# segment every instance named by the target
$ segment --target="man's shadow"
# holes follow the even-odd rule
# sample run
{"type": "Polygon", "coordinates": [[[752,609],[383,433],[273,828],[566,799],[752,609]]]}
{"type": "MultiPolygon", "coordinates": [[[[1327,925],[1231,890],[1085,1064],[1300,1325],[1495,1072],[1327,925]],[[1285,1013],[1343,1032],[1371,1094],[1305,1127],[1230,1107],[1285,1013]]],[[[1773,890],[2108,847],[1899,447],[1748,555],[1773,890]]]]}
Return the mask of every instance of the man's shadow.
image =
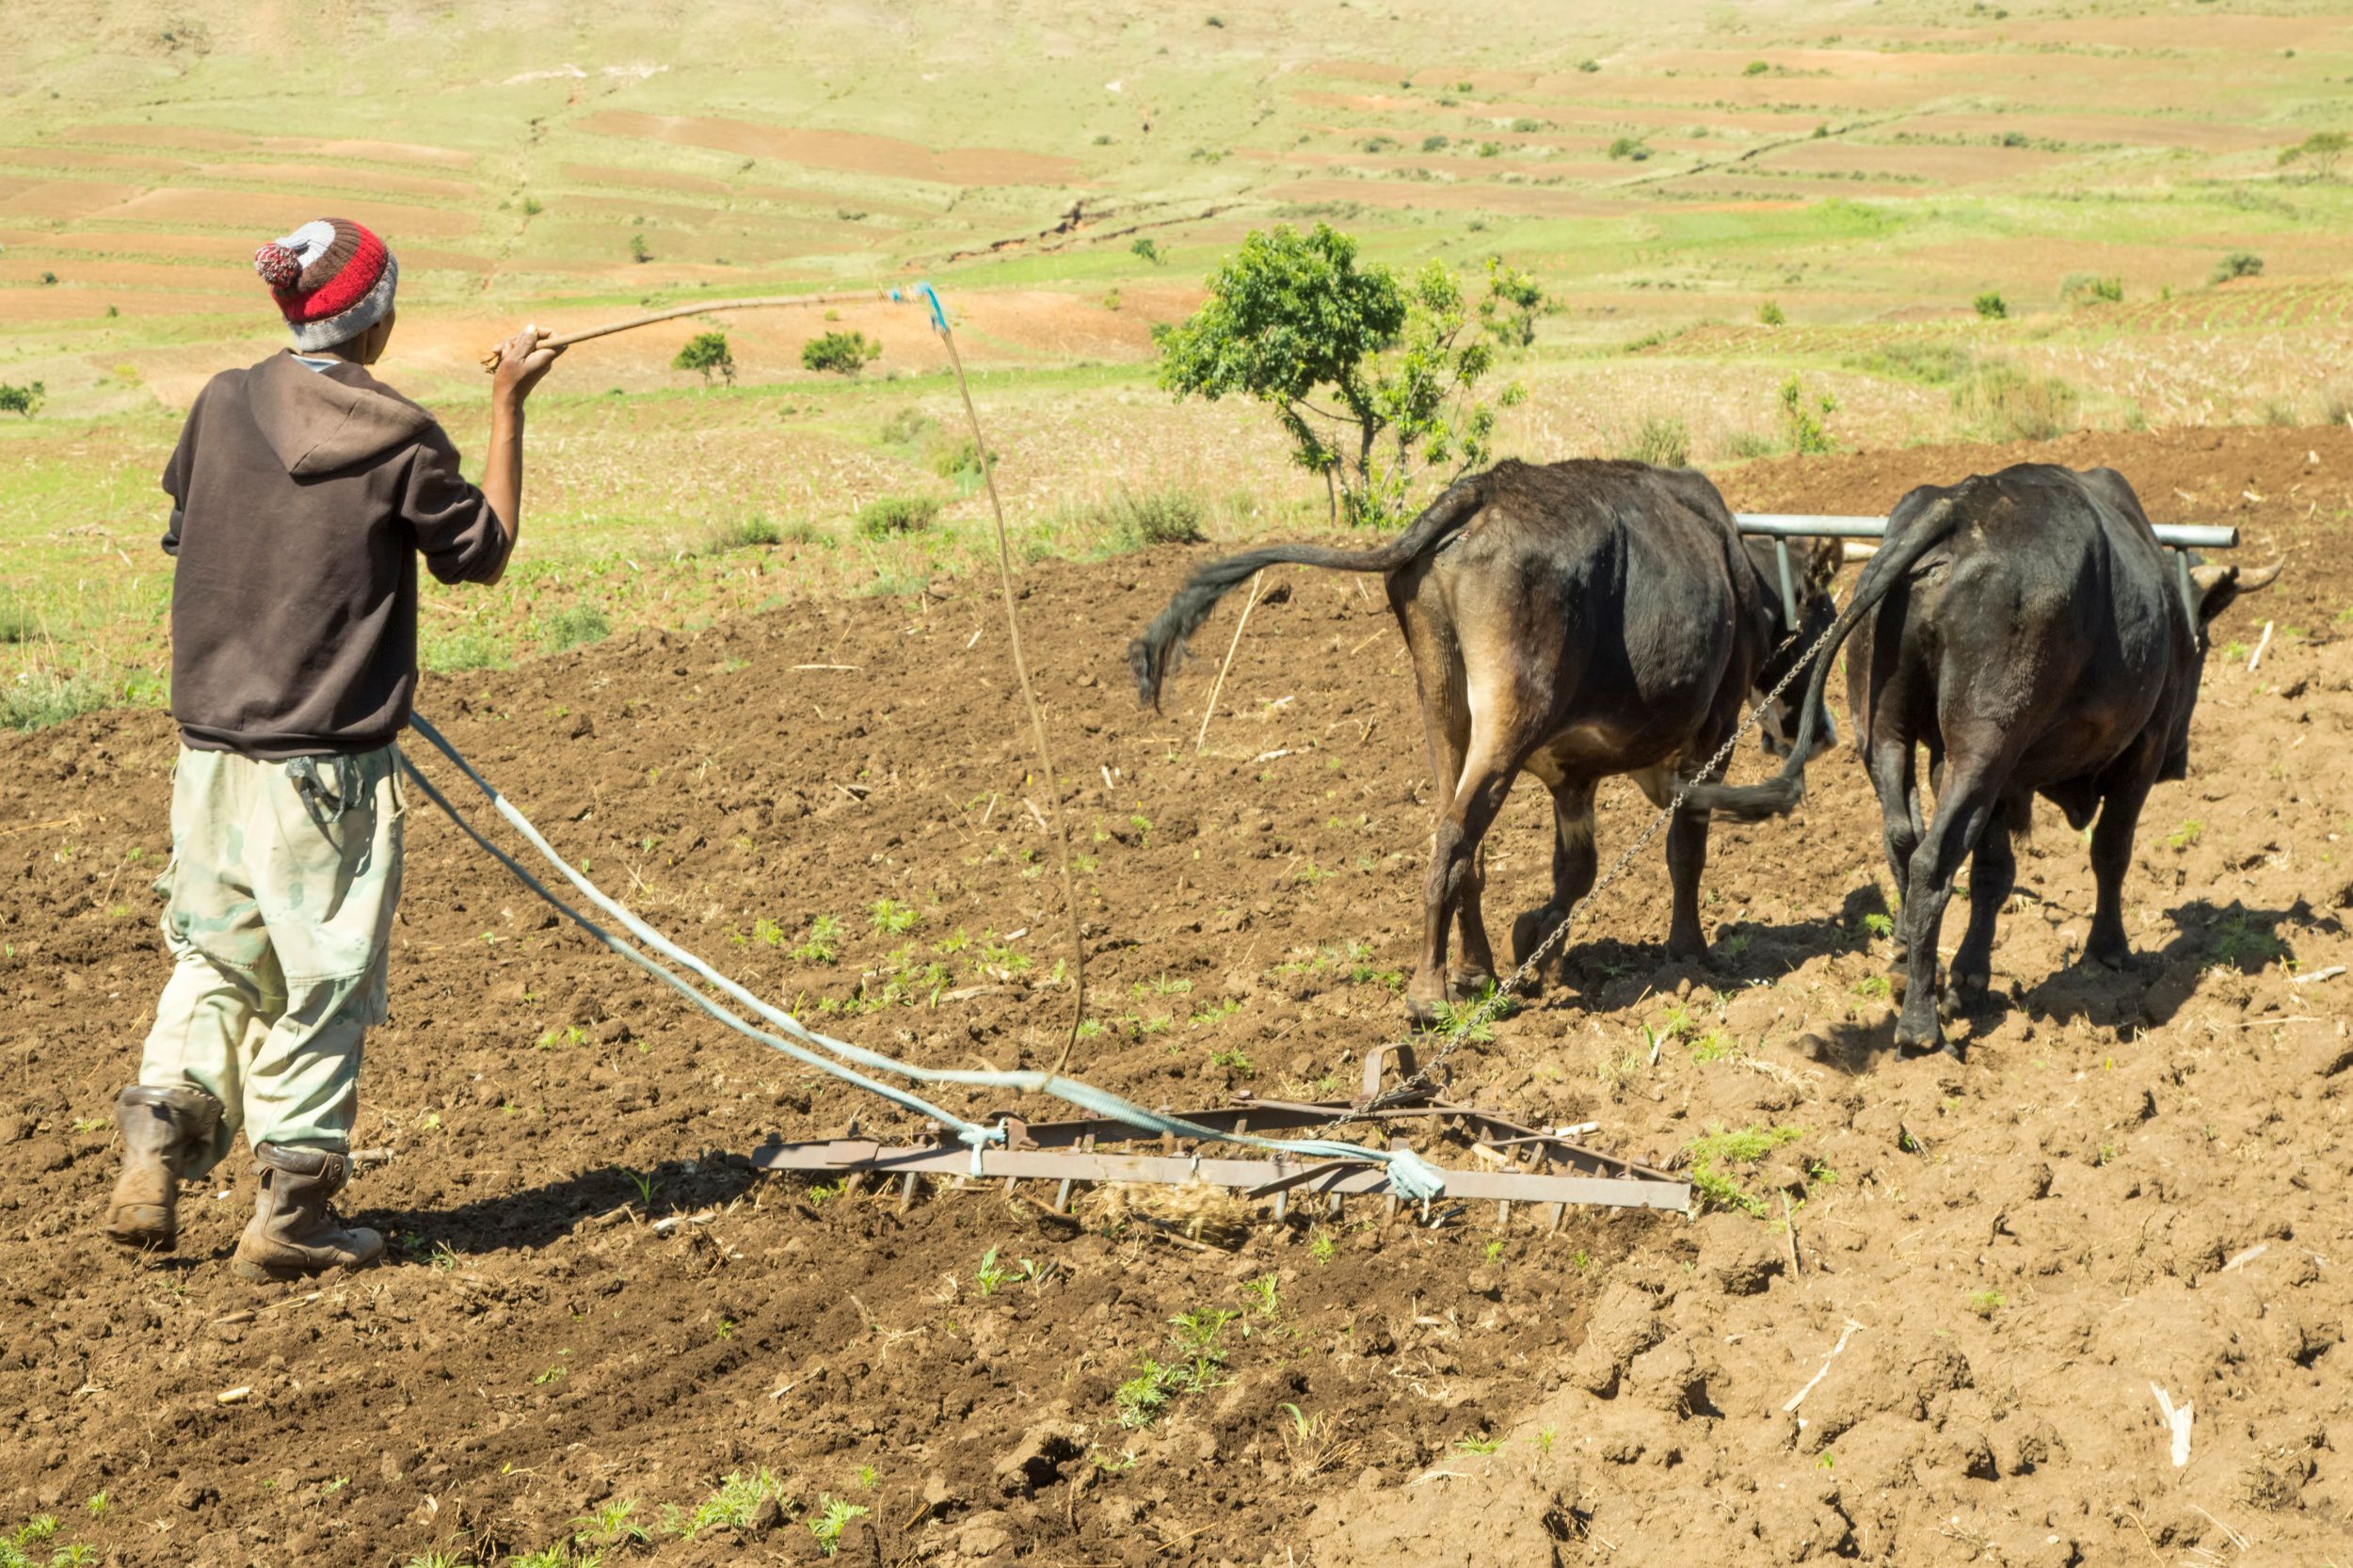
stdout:
{"type": "Polygon", "coordinates": [[[429,1262],[441,1254],[464,1256],[542,1247],[603,1216],[632,1209],[645,1222],[722,1205],[744,1193],[760,1177],[746,1155],[708,1151],[700,1156],[673,1159],[640,1171],[609,1164],[524,1192],[477,1199],[448,1208],[373,1208],[355,1213],[353,1220],[386,1233],[388,1256],[398,1261],[429,1262]]]}

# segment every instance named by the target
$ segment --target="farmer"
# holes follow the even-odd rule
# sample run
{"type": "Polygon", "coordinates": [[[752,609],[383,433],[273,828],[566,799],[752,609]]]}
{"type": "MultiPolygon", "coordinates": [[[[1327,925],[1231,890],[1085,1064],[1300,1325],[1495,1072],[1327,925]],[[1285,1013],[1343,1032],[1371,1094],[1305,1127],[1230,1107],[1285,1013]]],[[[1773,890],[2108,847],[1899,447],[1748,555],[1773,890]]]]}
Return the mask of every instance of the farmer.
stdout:
{"type": "Polygon", "coordinates": [[[393,742],[409,718],[417,673],[418,557],[442,584],[499,582],[520,535],[524,401],[556,357],[528,327],[501,347],[483,487],[460,478],[458,453],[434,417],[369,374],[393,330],[397,262],[375,232],[345,219],[323,219],[260,248],[254,261],[293,333],[293,349],[216,376],[200,392],[161,480],[174,505],[161,547],[178,559],[171,605],[172,712],[180,728],[163,930],[173,963],[134,1084],[120,1092],[116,1113],[126,1159],[104,1222],[109,1238],[126,1246],[168,1252],[176,1242],[176,1183],[211,1171],[243,1128],[254,1154],[260,1192],[232,1266],[246,1279],[286,1280],[372,1261],[384,1248],[377,1231],[343,1225],[329,1205],[347,1178],[364,1031],[386,1017],[388,940],[402,883],[402,809],[393,742]]]}

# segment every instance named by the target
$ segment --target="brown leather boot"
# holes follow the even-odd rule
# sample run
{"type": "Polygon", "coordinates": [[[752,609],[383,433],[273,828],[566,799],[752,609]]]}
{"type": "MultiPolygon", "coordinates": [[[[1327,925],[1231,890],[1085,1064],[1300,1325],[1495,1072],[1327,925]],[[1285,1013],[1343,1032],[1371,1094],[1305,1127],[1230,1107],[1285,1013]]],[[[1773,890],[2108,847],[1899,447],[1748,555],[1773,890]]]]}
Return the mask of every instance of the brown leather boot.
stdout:
{"type": "Polygon", "coordinates": [[[232,1267],[238,1277],[258,1282],[291,1281],[339,1269],[358,1268],[375,1260],[384,1250],[383,1237],[373,1229],[344,1226],[329,1203],[349,1179],[349,1160],[344,1154],[265,1144],[256,1146],[256,1172],[260,1181],[255,1215],[240,1238],[232,1267]]]}
{"type": "Polygon", "coordinates": [[[136,1085],[125,1088],[118,1097],[116,1120],[124,1144],[124,1162],[104,1223],[106,1235],[120,1245],[156,1252],[171,1252],[176,1244],[177,1183],[186,1167],[213,1138],[221,1113],[221,1105],[204,1091],[190,1086],[156,1087],[136,1085]]]}

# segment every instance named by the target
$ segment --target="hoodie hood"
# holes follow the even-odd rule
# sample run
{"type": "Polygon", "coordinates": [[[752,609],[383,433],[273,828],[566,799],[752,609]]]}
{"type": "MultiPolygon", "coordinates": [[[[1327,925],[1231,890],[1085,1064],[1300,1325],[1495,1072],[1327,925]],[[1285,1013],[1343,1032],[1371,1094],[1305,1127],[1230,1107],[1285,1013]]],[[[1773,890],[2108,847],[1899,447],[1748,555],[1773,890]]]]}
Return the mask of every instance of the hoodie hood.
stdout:
{"type": "Polygon", "coordinates": [[[249,369],[244,380],[248,405],[256,425],[290,475],[305,479],[336,472],[417,442],[436,424],[431,416],[353,364],[342,363],[315,372],[284,351],[249,369]]]}

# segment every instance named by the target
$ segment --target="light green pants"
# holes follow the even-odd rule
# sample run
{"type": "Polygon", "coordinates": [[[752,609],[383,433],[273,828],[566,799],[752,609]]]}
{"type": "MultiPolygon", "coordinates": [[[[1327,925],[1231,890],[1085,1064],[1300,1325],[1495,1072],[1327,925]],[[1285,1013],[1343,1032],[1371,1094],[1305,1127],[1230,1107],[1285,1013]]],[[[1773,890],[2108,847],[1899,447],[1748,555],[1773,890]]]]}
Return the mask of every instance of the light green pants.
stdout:
{"type": "Polygon", "coordinates": [[[171,813],[174,860],[156,887],[168,897],[161,926],[175,965],[144,1048],[138,1082],[151,1087],[194,1086],[213,1096],[224,1110],[213,1144],[185,1172],[198,1176],[226,1155],[240,1126],[250,1143],[346,1151],[355,1113],[363,1032],[387,1016],[387,943],[401,888],[402,803],[393,747],[356,756],[269,762],[183,746],[176,767],[171,813]]]}

